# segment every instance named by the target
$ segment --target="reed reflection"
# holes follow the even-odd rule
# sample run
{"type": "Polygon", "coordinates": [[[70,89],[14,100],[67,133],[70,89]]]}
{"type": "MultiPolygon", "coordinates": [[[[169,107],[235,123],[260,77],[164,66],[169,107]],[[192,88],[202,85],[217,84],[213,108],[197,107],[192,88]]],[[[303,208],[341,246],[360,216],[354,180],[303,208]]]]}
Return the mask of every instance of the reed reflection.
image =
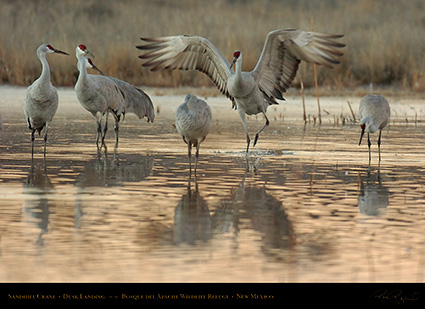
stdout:
{"type": "Polygon", "coordinates": [[[377,216],[382,213],[382,211],[388,207],[389,203],[389,191],[387,187],[382,184],[379,170],[376,174],[372,174],[368,172],[366,177],[361,180],[360,192],[358,198],[358,202],[359,212],[371,216],[377,216]]]}
{"type": "Polygon", "coordinates": [[[42,166],[35,165],[33,160],[26,180],[23,186],[23,191],[24,195],[29,195],[24,200],[22,211],[22,221],[28,221],[34,224],[40,229],[40,232],[37,239],[36,244],[40,245],[44,245],[43,236],[44,234],[48,233],[49,217],[51,213],[52,204],[49,200],[49,195],[54,191],[54,187],[49,178],[47,172],[46,162],[43,160],[42,166]]]}

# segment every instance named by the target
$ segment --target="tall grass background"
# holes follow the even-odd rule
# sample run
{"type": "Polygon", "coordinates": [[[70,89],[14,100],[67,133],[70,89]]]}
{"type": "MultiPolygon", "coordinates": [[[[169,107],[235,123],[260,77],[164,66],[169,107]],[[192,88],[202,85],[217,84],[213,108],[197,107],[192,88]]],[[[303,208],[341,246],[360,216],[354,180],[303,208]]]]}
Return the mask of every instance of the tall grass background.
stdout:
{"type": "MultiPolygon", "coordinates": [[[[334,89],[349,89],[370,84],[396,87],[420,92],[425,90],[425,1],[421,0],[279,0],[220,0],[208,1],[186,0],[175,1],[159,0],[122,0],[118,1],[70,0],[39,0],[35,1],[13,0],[0,0],[0,83],[14,85],[28,85],[40,75],[41,66],[34,52],[41,43],[49,43],[59,49],[69,52],[71,56],[55,55],[48,56],[52,74],[52,82],[57,86],[74,86],[78,75],[74,48],[79,44],[85,44],[95,56],[94,63],[108,75],[118,77],[136,85],[176,87],[181,86],[211,86],[211,82],[199,72],[153,72],[141,67],[140,52],[134,46],[140,44],[139,36],[150,37],[183,34],[194,34],[206,37],[217,46],[230,62],[234,49],[241,49],[244,53],[244,71],[253,69],[261,52],[266,35],[269,31],[280,28],[294,28],[310,30],[312,21],[317,32],[344,34],[343,42],[347,44],[341,64],[330,70],[318,66],[319,85],[334,89]]],[[[293,85],[297,87],[301,78],[306,87],[314,85],[312,65],[302,64],[293,85]]]]}

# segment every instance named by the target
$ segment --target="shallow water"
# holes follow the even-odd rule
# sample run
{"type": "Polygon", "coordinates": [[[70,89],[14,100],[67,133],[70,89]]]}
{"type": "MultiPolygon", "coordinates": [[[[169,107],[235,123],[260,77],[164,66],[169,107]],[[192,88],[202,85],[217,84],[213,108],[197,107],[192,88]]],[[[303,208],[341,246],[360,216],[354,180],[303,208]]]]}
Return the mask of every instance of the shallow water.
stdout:
{"type": "MultiPolygon", "coordinates": [[[[3,125],[0,137],[0,282],[424,282],[425,245],[425,159],[424,154],[425,128],[423,123],[397,121],[383,132],[382,161],[378,169],[376,145],[372,147],[372,166],[368,167],[367,145],[358,146],[359,128],[355,124],[337,125],[331,113],[321,125],[303,124],[290,104],[269,110],[271,125],[260,137],[257,147],[246,157],[244,153],[245,141],[237,113],[230,110],[230,102],[222,98],[208,99],[213,109],[214,125],[211,133],[202,145],[197,174],[190,177],[185,145],[172,126],[174,112],[184,97],[152,97],[154,104],[161,107],[153,126],[128,114],[120,129],[120,146],[114,156],[112,129],[107,136],[108,152],[97,153],[95,143],[95,120],[79,105],[71,89],[60,89],[61,105],[51,127],[46,160],[42,154],[42,138],[36,140],[35,157],[31,163],[29,135],[21,110],[25,89],[3,88],[0,109],[3,125]]],[[[413,103],[394,102],[393,110],[402,118],[411,118],[413,103]]],[[[323,100],[322,105],[338,113],[348,113],[336,97],[323,100]]],[[[250,126],[261,127],[263,118],[249,118],[250,126]]]]}

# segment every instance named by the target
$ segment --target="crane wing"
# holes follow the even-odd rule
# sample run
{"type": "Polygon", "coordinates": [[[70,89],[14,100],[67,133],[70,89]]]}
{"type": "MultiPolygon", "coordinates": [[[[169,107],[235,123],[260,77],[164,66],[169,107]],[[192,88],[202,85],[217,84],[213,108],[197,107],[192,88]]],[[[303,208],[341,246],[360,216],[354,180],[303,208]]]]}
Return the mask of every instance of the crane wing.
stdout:
{"type": "Polygon", "coordinates": [[[135,87],[128,83],[122,80],[112,77],[108,77],[116,83],[124,97],[125,103],[125,113],[131,112],[137,115],[139,119],[146,117],[148,122],[153,122],[155,117],[154,112],[154,107],[152,102],[149,96],[139,88],[135,87]]]}
{"type": "Polygon", "coordinates": [[[181,35],[177,36],[173,36],[154,38],[140,38],[146,44],[135,47],[146,52],[138,57],[144,61],[143,66],[148,67],[152,67],[152,71],[161,69],[172,70],[176,69],[183,70],[197,70],[206,74],[223,94],[232,100],[233,99],[228,92],[227,85],[227,81],[229,76],[234,73],[230,66],[230,64],[217,48],[208,40],[202,37],[190,35],[181,35]]]}
{"type": "Polygon", "coordinates": [[[283,100],[282,94],[290,87],[291,83],[295,77],[300,61],[304,61],[321,65],[331,68],[335,65],[340,63],[339,58],[344,54],[339,50],[346,45],[336,41],[344,35],[326,34],[289,29],[282,29],[269,32],[264,45],[262,53],[258,62],[251,74],[258,83],[260,88],[267,96],[283,100]]]}
{"type": "Polygon", "coordinates": [[[125,106],[124,95],[120,88],[118,87],[117,83],[107,76],[101,75],[96,75],[88,74],[87,77],[91,82],[93,86],[93,92],[103,96],[106,103],[108,109],[114,111],[117,115],[121,115],[125,110],[125,106]]]}

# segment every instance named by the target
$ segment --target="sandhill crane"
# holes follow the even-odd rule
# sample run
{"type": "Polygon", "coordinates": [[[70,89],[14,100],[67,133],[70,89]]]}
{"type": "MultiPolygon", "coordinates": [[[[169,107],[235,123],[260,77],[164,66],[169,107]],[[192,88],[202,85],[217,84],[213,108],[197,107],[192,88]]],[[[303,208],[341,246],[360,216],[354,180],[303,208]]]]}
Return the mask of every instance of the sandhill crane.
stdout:
{"type": "Polygon", "coordinates": [[[381,152],[380,150],[382,129],[390,122],[390,106],[386,98],[380,95],[367,95],[362,98],[360,104],[359,109],[361,133],[359,144],[360,146],[365,130],[368,134],[369,161],[369,165],[371,161],[371,149],[370,151],[371,144],[369,134],[375,132],[379,129],[378,145],[379,155],[379,163],[381,160],[381,152]]]}
{"type": "Polygon", "coordinates": [[[206,74],[223,94],[227,96],[232,102],[232,106],[237,106],[247,139],[247,153],[250,145],[250,139],[244,114],[251,115],[261,113],[265,116],[266,124],[255,134],[254,147],[258,139],[259,134],[270,124],[266,114],[267,107],[272,104],[278,104],[275,99],[284,100],[282,95],[289,87],[296,74],[300,61],[304,61],[323,65],[330,68],[339,63],[339,58],[343,55],[340,49],[345,46],[337,41],[343,35],[326,34],[289,29],[279,29],[268,33],[261,55],[255,68],[250,72],[242,72],[242,51],[236,50],[233,54],[233,60],[231,65],[217,48],[208,40],[202,37],[190,35],[184,35],[153,38],[141,38],[145,45],[135,46],[145,52],[139,56],[143,61],[143,66],[150,67],[152,71],[163,69],[197,70],[206,74]],[[236,62],[236,71],[233,71],[233,66],[236,62]]]}
{"type": "Polygon", "coordinates": [[[110,112],[114,115],[115,123],[116,143],[115,148],[118,148],[119,132],[119,123],[121,116],[125,117],[125,112],[131,112],[137,115],[139,119],[146,117],[148,122],[154,122],[154,108],[151,100],[143,91],[131,85],[124,81],[108,76],[87,74],[87,67],[95,69],[102,73],[93,63],[89,56],[93,56],[87,49],[86,45],[80,44],[76,49],[77,64],[80,74],[74,89],[82,106],[96,117],[97,123],[97,137],[96,142],[99,149],[99,138],[101,138],[101,144],[100,148],[105,145],[104,141],[108,126],[108,117],[110,112]],[[102,128],[101,121],[104,114],[106,114],[105,124],[102,133],[102,128]]]}
{"type": "Polygon", "coordinates": [[[32,157],[34,153],[34,134],[36,130],[40,134],[44,127],[44,155],[46,155],[46,148],[48,129],[49,125],[53,118],[58,108],[58,96],[56,88],[52,84],[50,80],[50,69],[46,57],[47,53],[55,53],[69,55],[68,53],[57,49],[48,44],[43,44],[38,47],[36,54],[42,65],[42,71],[40,77],[33,82],[27,89],[26,96],[24,103],[24,113],[28,126],[31,131],[31,137],[32,157]]]}
{"type": "Polygon", "coordinates": [[[190,166],[191,168],[191,151],[192,145],[196,147],[195,162],[195,173],[196,171],[200,145],[205,139],[209,132],[211,124],[212,116],[211,108],[209,106],[205,101],[198,99],[195,95],[189,94],[185,98],[185,102],[178,107],[175,118],[176,120],[176,128],[178,132],[182,137],[184,141],[188,146],[188,154],[190,166]]]}

